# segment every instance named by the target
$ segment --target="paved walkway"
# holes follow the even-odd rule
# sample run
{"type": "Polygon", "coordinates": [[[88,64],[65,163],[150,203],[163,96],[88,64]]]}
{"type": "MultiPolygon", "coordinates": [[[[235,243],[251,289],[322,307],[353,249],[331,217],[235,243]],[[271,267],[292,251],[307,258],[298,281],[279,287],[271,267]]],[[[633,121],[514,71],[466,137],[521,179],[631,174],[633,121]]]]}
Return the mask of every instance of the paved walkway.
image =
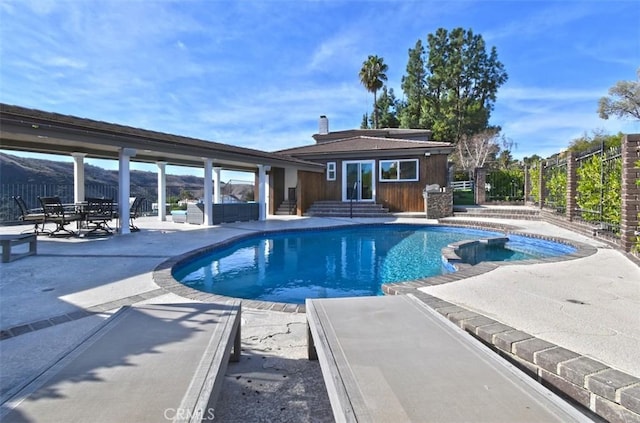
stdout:
{"type": "MultiPolygon", "coordinates": [[[[211,228],[158,221],[152,218],[138,219],[142,232],[102,239],[53,239],[38,237],[38,255],[0,265],[0,394],[3,400],[19,385],[41,369],[57,354],[75,344],[96,325],[121,305],[136,303],[185,302],[183,298],[159,288],[152,279],[153,268],[171,257],[233,237],[258,231],[327,226],[377,221],[426,222],[421,218],[341,219],[274,217],[267,221],[227,224],[211,228]]],[[[501,221],[534,233],[566,238],[598,247],[597,253],[577,260],[544,264],[503,266],[489,273],[450,284],[423,288],[430,294],[467,308],[553,343],[591,357],[640,378],[640,312],[640,268],[623,254],[587,237],[539,221],[501,221]]],[[[243,360],[229,366],[226,385],[216,411],[220,421],[333,421],[318,363],[306,361],[306,335],[304,314],[248,309],[243,312],[243,360]]],[[[16,228],[0,227],[0,233],[16,233],[16,228]]]]}
{"type": "Polygon", "coordinates": [[[610,248],[598,241],[540,221],[518,221],[517,226],[523,227],[525,232],[554,237],[560,237],[597,247],[596,253],[583,258],[555,263],[502,266],[493,271],[452,283],[429,287],[420,290],[437,297],[477,312],[545,340],[598,360],[610,366],[640,378],[640,293],[640,267],[618,250],[610,248]]]}

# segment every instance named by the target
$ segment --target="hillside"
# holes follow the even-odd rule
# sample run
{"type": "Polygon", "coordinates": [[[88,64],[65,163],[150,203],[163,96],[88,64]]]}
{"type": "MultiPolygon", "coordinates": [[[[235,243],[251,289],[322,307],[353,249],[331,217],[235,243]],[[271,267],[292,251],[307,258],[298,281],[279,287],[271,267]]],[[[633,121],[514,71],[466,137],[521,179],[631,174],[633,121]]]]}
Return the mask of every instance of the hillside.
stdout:
{"type": "MultiPolygon", "coordinates": [[[[69,192],[67,186],[73,186],[74,181],[73,168],[73,163],[20,157],[10,154],[0,153],[0,182],[3,201],[12,195],[26,195],[20,192],[20,186],[29,186],[28,192],[39,189],[32,187],[51,186],[60,186],[58,192],[69,192]]],[[[118,184],[118,172],[114,170],[108,170],[85,163],[85,185],[88,195],[114,196],[103,194],[116,192],[118,184]]],[[[192,198],[203,198],[203,178],[189,175],[166,175],[167,197],[183,197],[190,193],[192,198]]],[[[153,172],[132,170],[130,176],[131,193],[153,198],[157,198],[157,174],[153,172]]],[[[223,184],[222,193],[226,195],[232,195],[244,201],[248,200],[253,198],[253,186],[249,184],[234,184],[223,184]]]]}

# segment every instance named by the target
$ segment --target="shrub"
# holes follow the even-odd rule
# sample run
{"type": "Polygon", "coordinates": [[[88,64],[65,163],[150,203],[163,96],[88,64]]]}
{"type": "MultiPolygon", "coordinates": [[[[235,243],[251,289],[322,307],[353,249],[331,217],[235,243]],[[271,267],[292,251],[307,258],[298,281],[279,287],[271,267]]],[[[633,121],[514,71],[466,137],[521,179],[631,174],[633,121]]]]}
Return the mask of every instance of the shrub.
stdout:
{"type": "Polygon", "coordinates": [[[576,201],[579,207],[583,212],[583,219],[590,221],[604,221],[620,225],[622,163],[620,158],[607,160],[606,155],[594,155],[582,163],[577,170],[578,179],[577,188],[577,197],[576,201]]]}

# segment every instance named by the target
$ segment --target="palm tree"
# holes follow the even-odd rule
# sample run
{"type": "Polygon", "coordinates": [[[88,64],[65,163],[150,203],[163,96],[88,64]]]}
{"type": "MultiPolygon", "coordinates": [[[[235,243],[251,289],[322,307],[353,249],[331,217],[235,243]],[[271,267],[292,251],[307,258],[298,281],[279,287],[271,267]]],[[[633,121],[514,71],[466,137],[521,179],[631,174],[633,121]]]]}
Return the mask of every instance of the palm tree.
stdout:
{"type": "Polygon", "coordinates": [[[377,90],[383,87],[383,81],[387,81],[386,71],[388,70],[388,66],[384,63],[383,59],[375,55],[369,55],[368,59],[364,62],[359,74],[360,80],[366,89],[374,94],[374,126],[376,130],[378,126],[377,95],[377,90]]]}

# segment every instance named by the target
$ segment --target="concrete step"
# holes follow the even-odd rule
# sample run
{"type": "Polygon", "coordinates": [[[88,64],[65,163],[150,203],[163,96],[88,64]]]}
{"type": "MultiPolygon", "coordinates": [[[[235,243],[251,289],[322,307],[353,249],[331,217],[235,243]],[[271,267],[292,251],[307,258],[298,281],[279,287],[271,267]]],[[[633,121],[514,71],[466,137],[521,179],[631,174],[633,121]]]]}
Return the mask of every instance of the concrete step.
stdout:
{"type": "Polygon", "coordinates": [[[473,218],[498,218],[502,219],[523,220],[539,220],[540,216],[537,214],[525,214],[503,213],[462,213],[454,212],[454,217],[473,218]]]}
{"type": "Polygon", "coordinates": [[[348,208],[371,209],[385,209],[381,204],[373,203],[361,203],[355,202],[352,204],[348,202],[316,202],[310,207],[317,209],[339,209],[348,208]]]}
{"type": "Polygon", "coordinates": [[[359,217],[365,218],[382,217],[388,217],[391,215],[388,213],[365,213],[359,212],[354,210],[353,215],[349,212],[336,211],[330,212],[320,212],[308,213],[304,214],[307,216],[320,217],[359,217]]]}
{"type": "Polygon", "coordinates": [[[540,211],[534,208],[516,207],[474,207],[454,206],[454,216],[457,217],[480,218],[496,218],[509,219],[532,220],[536,220],[540,218],[540,211]]]}
{"type": "Polygon", "coordinates": [[[518,214],[539,215],[540,211],[539,209],[529,208],[507,207],[486,208],[480,207],[474,207],[454,206],[454,212],[461,213],[466,215],[479,214],[518,214]]]}
{"type": "Polygon", "coordinates": [[[389,217],[389,211],[380,204],[374,203],[367,203],[355,202],[353,203],[337,201],[317,201],[307,211],[304,215],[322,217],[347,217],[351,216],[356,217],[389,217]]]}
{"type": "Polygon", "coordinates": [[[274,214],[279,215],[288,215],[295,214],[295,203],[290,202],[289,200],[286,200],[281,203],[279,207],[274,214]],[[290,211],[293,210],[293,212],[290,211]]]}

